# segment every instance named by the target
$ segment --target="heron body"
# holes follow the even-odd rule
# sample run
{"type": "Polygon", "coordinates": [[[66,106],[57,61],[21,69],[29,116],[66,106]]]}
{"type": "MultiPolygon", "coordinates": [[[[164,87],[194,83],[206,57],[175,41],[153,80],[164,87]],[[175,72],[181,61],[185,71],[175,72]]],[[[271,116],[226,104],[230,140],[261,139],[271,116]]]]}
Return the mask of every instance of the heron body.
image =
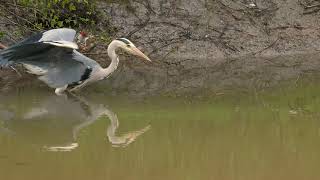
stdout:
{"type": "Polygon", "coordinates": [[[0,52],[0,67],[13,67],[18,64],[21,64],[29,73],[37,75],[39,79],[45,83],[50,87],[55,89],[55,94],[60,95],[69,88],[72,91],[79,89],[93,82],[101,80],[112,74],[118,67],[119,58],[115,51],[120,48],[130,53],[141,57],[146,60],[150,61],[150,59],[145,55],[131,42],[127,39],[121,38],[112,41],[109,45],[107,51],[111,61],[110,65],[106,68],[102,68],[97,62],[89,58],[77,51],[78,45],[74,41],[76,33],[75,29],[61,28],[47,31],[35,35],[0,52]]]}

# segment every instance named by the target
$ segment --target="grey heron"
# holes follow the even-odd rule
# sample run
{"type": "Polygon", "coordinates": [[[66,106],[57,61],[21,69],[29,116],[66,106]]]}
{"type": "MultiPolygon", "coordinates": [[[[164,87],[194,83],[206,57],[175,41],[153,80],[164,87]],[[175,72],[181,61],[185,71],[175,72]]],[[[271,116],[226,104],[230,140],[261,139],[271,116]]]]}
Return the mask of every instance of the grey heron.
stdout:
{"type": "Polygon", "coordinates": [[[61,95],[65,90],[69,89],[72,91],[79,89],[93,82],[107,78],[118,68],[119,59],[116,50],[120,48],[131,54],[138,56],[147,61],[151,61],[148,57],[139,50],[132,42],[125,38],[119,38],[112,41],[109,45],[107,49],[108,56],[111,58],[111,63],[107,68],[103,68],[95,61],[89,58],[77,51],[78,45],[74,42],[76,31],[72,29],[64,28],[54,29],[34,35],[4,50],[0,51],[0,67],[10,67],[14,68],[15,65],[20,64],[26,69],[28,73],[37,75],[39,79],[48,85],[49,87],[54,88],[57,95],[61,95]]]}

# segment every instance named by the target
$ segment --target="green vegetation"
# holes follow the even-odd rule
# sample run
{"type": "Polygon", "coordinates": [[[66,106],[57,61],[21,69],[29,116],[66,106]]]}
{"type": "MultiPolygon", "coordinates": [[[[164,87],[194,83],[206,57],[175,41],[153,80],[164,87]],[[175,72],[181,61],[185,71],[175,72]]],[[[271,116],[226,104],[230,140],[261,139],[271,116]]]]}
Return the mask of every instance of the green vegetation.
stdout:
{"type": "Polygon", "coordinates": [[[4,37],[5,33],[1,31],[0,32],[0,40],[4,37]]]}
{"type": "Polygon", "coordinates": [[[15,31],[0,31],[0,40],[6,37],[16,42],[24,38],[21,37],[27,36],[35,32],[57,28],[61,28],[63,27],[76,29],[78,31],[84,31],[91,35],[96,43],[108,44],[111,41],[113,34],[118,30],[111,25],[110,26],[109,16],[98,8],[99,5],[98,0],[28,0],[5,0],[7,1],[0,0],[0,16],[2,16],[8,25],[14,27],[15,31]]]}
{"type": "Polygon", "coordinates": [[[84,27],[96,24],[97,20],[97,14],[96,5],[95,1],[90,0],[90,2],[87,0],[49,0],[45,1],[33,0],[18,0],[20,10],[25,17],[26,21],[25,22],[28,26],[34,29],[39,30],[52,28],[67,27],[74,27],[72,28],[84,27]]]}

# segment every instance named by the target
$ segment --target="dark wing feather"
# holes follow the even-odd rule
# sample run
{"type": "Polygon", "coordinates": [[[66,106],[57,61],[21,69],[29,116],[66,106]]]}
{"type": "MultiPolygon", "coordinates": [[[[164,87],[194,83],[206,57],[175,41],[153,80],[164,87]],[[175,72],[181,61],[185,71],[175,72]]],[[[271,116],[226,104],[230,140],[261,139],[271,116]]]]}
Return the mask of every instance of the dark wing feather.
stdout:
{"type": "Polygon", "coordinates": [[[34,43],[32,44],[25,44],[4,50],[5,51],[1,52],[1,56],[8,61],[11,61],[15,63],[19,63],[22,60],[38,54],[45,53],[51,49],[52,48],[54,48],[54,46],[49,44],[41,43],[34,43]]]}
{"type": "Polygon", "coordinates": [[[77,48],[77,45],[73,41],[75,37],[76,31],[72,29],[63,28],[59,29],[55,29],[36,34],[21,42],[2,51],[0,51],[0,67],[6,67],[18,63],[22,60],[42,53],[46,54],[45,53],[56,46],[64,48],[77,48]]]}

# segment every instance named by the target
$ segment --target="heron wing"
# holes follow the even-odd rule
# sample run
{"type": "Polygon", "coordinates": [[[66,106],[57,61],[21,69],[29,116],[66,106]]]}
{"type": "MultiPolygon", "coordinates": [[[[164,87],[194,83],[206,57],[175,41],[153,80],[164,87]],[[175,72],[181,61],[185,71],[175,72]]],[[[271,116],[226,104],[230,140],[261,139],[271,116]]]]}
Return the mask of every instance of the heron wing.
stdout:
{"type": "Polygon", "coordinates": [[[45,42],[50,43],[48,42],[54,43],[52,42],[57,42],[58,46],[62,44],[58,42],[73,42],[75,38],[76,32],[74,29],[64,28],[60,28],[58,29],[54,29],[46,31],[39,33],[36,34],[16,44],[15,46],[19,46],[25,44],[31,44],[41,42],[45,42]]]}
{"type": "Polygon", "coordinates": [[[49,86],[53,88],[57,88],[62,87],[65,85],[77,83],[86,79],[89,78],[92,68],[90,65],[85,63],[89,58],[79,53],[75,50],[72,50],[64,48],[57,47],[53,47],[45,53],[41,53],[24,59],[20,62],[30,73],[38,75],[40,80],[44,82],[49,86]]]}
{"type": "Polygon", "coordinates": [[[23,41],[0,52],[0,67],[6,67],[19,62],[24,59],[35,56],[42,53],[47,53],[51,48],[58,47],[72,49],[76,49],[79,47],[73,41],[75,37],[76,31],[72,29],[61,28],[59,29],[55,29],[36,34],[23,41]]]}

